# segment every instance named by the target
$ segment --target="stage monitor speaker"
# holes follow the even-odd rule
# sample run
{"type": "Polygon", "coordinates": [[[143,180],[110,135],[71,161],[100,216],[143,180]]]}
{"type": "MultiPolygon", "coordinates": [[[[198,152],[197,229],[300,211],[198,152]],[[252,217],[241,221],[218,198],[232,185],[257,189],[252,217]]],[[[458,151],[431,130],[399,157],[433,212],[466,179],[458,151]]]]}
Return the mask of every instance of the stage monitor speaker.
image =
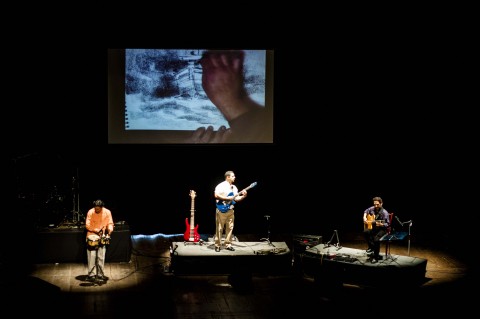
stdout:
{"type": "Polygon", "coordinates": [[[318,245],[322,243],[322,236],[318,235],[317,235],[295,234],[297,235],[293,235],[293,250],[294,254],[299,254],[312,247],[318,245]]]}

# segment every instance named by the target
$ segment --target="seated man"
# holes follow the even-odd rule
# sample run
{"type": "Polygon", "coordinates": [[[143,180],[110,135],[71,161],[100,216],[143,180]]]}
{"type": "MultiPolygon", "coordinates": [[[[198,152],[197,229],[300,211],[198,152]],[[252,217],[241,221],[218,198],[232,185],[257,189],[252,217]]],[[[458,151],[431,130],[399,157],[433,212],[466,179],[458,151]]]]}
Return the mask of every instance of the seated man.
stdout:
{"type": "Polygon", "coordinates": [[[363,220],[365,225],[364,234],[365,238],[367,242],[368,246],[367,252],[371,258],[370,259],[371,263],[376,263],[380,258],[379,254],[380,252],[380,239],[387,233],[387,229],[389,225],[389,214],[387,210],[383,208],[383,200],[379,197],[373,197],[373,206],[369,207],[364,211],[363,220]]]}

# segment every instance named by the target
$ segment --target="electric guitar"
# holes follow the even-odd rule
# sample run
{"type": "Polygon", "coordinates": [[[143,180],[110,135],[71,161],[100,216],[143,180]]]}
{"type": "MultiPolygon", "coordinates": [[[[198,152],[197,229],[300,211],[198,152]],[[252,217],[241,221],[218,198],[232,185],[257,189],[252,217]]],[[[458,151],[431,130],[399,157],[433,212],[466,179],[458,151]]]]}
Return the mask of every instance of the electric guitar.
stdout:
{"type": "Polygon", "coordinates": [[[196,196],[196,195],[195,191],[191,190],[190,192],[191,202],[191,210],[190,223],[189,225],[188,218],[185,219],[186,229],[186,230],[184,234],[184,239],[185,241],[194,242],[199,242],[200,240],[200,236],[198,232],[198,225],[194,226],[194,200],[196,196]]]}
{"type": "MultiPolygon", "coordinates": [[[[231,207],[231,206],[236,204],[235,200],[234,200],[236,196],[244,191],[246,191],[256,186],[257,184],[257,182],[255,182],[251,184],[246,188],[241,191],[235,196],[233,200],[229,201],[218,201],[216,204],[217,208],[223,213],[227,212],[231,207]]],[[[235,193],[231,192],[226,196],[233,196],[234,194],[235,193]]]]}

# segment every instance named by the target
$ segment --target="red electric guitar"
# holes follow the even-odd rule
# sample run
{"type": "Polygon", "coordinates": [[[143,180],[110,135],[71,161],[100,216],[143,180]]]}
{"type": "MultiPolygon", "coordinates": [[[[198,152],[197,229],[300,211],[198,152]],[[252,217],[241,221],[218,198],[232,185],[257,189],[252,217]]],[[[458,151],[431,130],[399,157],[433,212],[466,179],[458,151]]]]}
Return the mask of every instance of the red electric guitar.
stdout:
{"type": "Polygon", "coordinates": [[[186,229],[185,233],[184,234],[184,239],[185,241],[194,242],[199,242],[200,240],[200,236],[198,232],[198,225],[194,226],[194,200],[196,196],[196,195],[195,191],[191,190],[190,192],[191,202],[191,210],[190,223],[189,225],[188,218],[185,219],[186,229]]]}

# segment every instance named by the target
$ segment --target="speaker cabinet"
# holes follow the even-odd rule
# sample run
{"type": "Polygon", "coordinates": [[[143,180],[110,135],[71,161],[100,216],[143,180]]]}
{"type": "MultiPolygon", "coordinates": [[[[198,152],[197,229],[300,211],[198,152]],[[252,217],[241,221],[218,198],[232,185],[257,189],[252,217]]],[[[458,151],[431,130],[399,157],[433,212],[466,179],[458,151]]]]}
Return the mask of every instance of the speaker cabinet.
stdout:
{"type": "Polygon", "coordinates": [[[322,236],[318,235],[317,235],[295,234],[297,235],[293,235],[293,253],[295,254],[299,254],[304,252],[305,250],[322,243],[322,236]]]}

